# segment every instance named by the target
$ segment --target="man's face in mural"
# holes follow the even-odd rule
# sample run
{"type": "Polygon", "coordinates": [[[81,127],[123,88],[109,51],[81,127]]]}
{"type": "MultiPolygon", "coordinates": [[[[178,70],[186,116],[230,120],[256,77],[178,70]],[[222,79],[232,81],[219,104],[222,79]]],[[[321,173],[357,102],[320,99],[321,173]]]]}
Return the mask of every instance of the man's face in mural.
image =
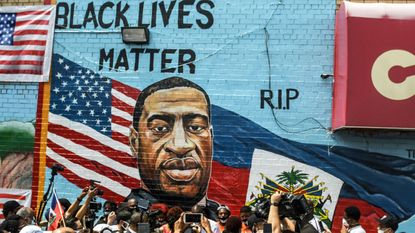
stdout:
{"type": "Polygon", "coordinates": [[[212,138],[208,107],[208,104],[202,92],[196,89],[187,87],[178,87],[174,88],[159,90],[147,97],[144,103],[144,107],[138,123],[138,160],[140,175],[146,185],[153,193],[187,199],[199,199],[205,195],[206,190],[210,176],[212,155],[212,138]]]}

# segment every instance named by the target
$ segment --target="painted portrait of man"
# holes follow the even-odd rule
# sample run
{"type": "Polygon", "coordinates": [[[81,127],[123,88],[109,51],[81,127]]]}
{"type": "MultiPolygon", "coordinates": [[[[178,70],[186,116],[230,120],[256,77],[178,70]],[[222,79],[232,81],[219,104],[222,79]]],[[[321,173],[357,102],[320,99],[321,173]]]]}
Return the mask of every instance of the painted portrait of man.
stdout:
{"type": "Polygon", "coordinates": [[[152,202],[163,202],[171,205],[178,205],[187,209],[197,204],[216,207],[217,203],[207,200],[206,193],[211,173],[212,153],[212,143],[213,139],[210,112],[210,101],[206,92],[198,85],[188,80],[178,77],[171,77],[152,84],[143,90],[137,100],[133,117],[133,125],[130,135],[130,144],[133,154],[137,157],[140,176],[143,182],[144,190],[148,191],[154,199],[152,202]]]}

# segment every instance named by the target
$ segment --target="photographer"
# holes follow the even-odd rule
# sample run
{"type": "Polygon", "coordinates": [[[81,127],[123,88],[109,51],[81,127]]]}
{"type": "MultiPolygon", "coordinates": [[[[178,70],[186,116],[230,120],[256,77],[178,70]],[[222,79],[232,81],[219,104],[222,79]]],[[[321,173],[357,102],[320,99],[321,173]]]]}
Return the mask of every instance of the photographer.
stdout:
{"type": "Polygon", "coordinates": [[[281,193],[276,192],[271,196],[270,201],[270,206],[268,218],[267,222],[271,224],[272,226],[272,232],[275,233],[281,233],[281,226],[279,212],[279,203],[281,199],[282,198],[281,193]]]}
{"type": "Polygon", "coordinates": [[[179,219],[175,222],[174,227],[174,233],[218,233],[218,229],[214,227],[216,223],[212,221],[207,218],[203,213],[204,212],[203,207],[199,205],[196,205],[192,207],[192,212],[190,212],[182,213],[179,219]],[[186,215],[191,215],[193,214],[200,214],[197,216],[201,216],[195,221],[188,221],[186,215]]]}

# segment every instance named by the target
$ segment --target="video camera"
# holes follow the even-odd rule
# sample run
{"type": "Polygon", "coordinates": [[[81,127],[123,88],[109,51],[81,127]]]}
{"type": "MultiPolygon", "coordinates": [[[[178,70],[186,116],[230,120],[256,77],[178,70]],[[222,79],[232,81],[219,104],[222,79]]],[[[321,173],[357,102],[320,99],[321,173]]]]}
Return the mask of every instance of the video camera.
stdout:
{"type": "MultiPolygon", "coordinates": [[[[286,217],[298,220],[303,220],[305,216],[312,214],[312,208],[308,206],[307,200],[303,195],[283,194],[280,201],[278,205],[279,215],[281,219],[286,217]]],[[[258,200],[255,206],[255,215],[259,218],[267,219],[269,214],[270,204],[270,199],[265,197],[258,200]]]]}
{"type": "Polygon", "coordinates": [[[306,216],[307,216],[312,213],[312,209],[308,204],[306,198],[305,199],[304,195],[301,195],[283,194],[278,206],[279,208],[279,215],[282,220],[285,217],[293,218],[294,219],[301,220],[306,216]]]}

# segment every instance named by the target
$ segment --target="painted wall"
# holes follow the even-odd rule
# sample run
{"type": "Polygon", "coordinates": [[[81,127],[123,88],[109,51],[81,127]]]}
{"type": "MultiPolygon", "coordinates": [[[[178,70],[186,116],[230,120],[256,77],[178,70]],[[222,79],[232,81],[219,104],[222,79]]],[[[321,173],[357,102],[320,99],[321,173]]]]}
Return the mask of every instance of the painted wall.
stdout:
{"type": "MultiPolygon", "coordinates": [[[[206,194],[209,200],[228,205],[235,215],[243,204],[255,202],[257,197],[268,194],[267,187],[298,193],[309,187],[306,195],[317,202],[327,200],[321,208],[321,217],[328,219],[334,230],[339,228],[344,207],[352,204],[360,206],[363,216],[362,222],[369,232],[376,232],[375,218],[389,212],[397,214],[403,222],[399,230],[410,232],[414,229],[414,203],[410,193],[401,190],[414,190],[415,133],[408,131],[375,131],[361,130],[330,132],[332,79],[322,80],[320,74],[333,72],[334,21],[336,2],[326,3],[316,0],[276,1],[269,0],[253,1],[229,1],[197,0],[190,1],[58,1],[57,24],[55,38],[52,82],[46,84],[14,84],[3,84],[1,91],[2,120],[32,121],[36,115],[36,136],[33,189],[33,203],[38,203],[48,184],[50,169],[54,163],[61,163],[67,168],[56,177],[58,194],[73,201],[90,179],[100,180],[105,199],[121,200],[134,188],[142,187],[142,175],[138,171],[128,137],[136,98],[147,86],[172,76],[180,76],[200,86],[210,98],[210,122],[205,124],[212,127],[211,139],[204,139],[202,145],[212,144],[212,160],[202,159],[212,170],[206,194]],[[145,45],[123,44],[119,29],[126,26],[148,25],[151,41],[145,45]],[[290,181],[286,179],[290,172],[297,175],[290,181]]],[[[164,202],[175,201],[174,192],[170,192],[164,202]]],[[[173,111],[178,114],[184,107],[178,107],[173,111]]],[[[168,98],[181,98],[177,93],[168,98]]],[[[153,191],[164,189],[156,186],[153,191]]]]}

